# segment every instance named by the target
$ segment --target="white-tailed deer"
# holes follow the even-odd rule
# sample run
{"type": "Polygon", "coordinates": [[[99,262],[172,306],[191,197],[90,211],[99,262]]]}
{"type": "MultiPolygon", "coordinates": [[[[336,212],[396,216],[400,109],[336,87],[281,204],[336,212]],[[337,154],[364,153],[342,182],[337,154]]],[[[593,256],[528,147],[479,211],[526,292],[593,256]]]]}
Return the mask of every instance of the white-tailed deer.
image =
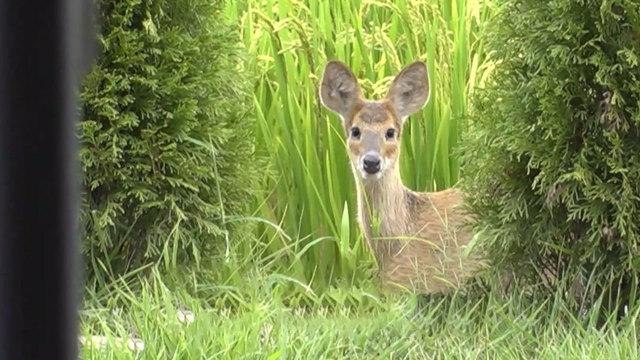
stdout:
{"type": "Polygon", "coordinates": [[[480,265],[479,259],[463,256],[463,250],[473,236],[465,225],[467,217],[463,211],[461,193],[454,189],[429,193],[414,192],[406,188],[401,181],[398,161],[403,125],[408,116],[421,109],[429,99],[429,84],[427,66],[421,62],[413,63],[401,71],[393,81],[386,97],[381,100],[371,101],[363,98],[356,78],[346,65],[332,60],[326,65],[320,88],[320,98],[324,106],[337,113],[341,118],[347,139],[346,143],[357,185],[358,213],[361,230],[378,263],[382,282],[385,287],[398,287],[421,293],[443,292],[461,285],[462,281],[477,270],[480,265]]]}

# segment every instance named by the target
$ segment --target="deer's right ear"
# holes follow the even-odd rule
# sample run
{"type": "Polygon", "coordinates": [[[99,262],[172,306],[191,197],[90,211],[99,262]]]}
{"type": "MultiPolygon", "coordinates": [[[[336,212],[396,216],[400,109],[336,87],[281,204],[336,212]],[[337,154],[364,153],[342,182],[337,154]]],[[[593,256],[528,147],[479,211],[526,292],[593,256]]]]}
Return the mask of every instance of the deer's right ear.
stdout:
{"type": "Polygon", "coordinates": [[[346,120],[356,103],[360,100],[361,92],[356,78],[346,65],[337,61],[330,61],[325,67],[320,88],[320,99],[323,105],[329,109],[339,114],[344,121],[346,120]]]}

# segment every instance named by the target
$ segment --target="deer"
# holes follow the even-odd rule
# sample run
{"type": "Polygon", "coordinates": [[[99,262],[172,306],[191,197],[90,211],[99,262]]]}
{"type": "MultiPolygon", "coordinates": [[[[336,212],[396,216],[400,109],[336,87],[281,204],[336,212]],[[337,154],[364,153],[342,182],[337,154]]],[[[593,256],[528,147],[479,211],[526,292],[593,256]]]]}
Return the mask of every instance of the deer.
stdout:
{"type": "Polygon", "coordinates": [[[426,64],[420,61],[415,62],[402,69],[392,82],[386,96],[379,100],[364,99],[356,77],[346,65],[338,61],[329,61],[325,66],[319,90],[319,97],[322,104],[340,117],[346,138],[346,145],[356,186],[357,207],[359,227],[377,263],[379,278],[384,289],[409,291],[420,294],[445,293],[462,286],[465,280],[475,274],[482,266],[482,261],[476,256],[469,255],[467,250],[473,235],[468,224],[470,217],[464,209],[464,197],[460,190],[453,188],[435,192],[415,192],[404,186],[401,179],[399,165],[400,148],[404,125],[408,117],[423,108],[430,98],[429,74],[426,64]]]}

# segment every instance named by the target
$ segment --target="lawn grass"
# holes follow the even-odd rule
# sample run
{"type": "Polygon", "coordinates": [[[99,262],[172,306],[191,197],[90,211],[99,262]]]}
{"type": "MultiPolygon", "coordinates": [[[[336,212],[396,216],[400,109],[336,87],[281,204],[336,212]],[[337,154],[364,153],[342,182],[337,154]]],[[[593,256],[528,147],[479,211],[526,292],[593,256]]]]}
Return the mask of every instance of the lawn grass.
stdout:
{"type": "Polygon", "coordinates": [[[434,297],[422,302],[417,312],[415,295],[382,295],[371,289],[334,289],[321,296],[297,292],[305,305],[291,305],[291,299],[285,301],[286,287],[274,284],[272,277],[255,277],[250,282],[237,287],[221,287],[193,284],[173,289],[154,276],[134,292],[122,283],[114,285],[108,298],[87,297],[86,310],[81,313],[83,336],[105,335],[108,343],[103,347],[82,345],[81,356],[85,359],[634,359],[638,358],[637,311],[616,322],[611,318],[604,324],[597,304],[578,317],[557,298],[537,298],[516,293],[504,298],[490,296],[472,297],[458,293],[443,297],[434,297]],[[127,339],[132,333],[144,342],[144,351],[131,351],[117,339],[127,339]],[[189,324],[180,321],[178,312],[194,312],[194,321],[189,324]]]}

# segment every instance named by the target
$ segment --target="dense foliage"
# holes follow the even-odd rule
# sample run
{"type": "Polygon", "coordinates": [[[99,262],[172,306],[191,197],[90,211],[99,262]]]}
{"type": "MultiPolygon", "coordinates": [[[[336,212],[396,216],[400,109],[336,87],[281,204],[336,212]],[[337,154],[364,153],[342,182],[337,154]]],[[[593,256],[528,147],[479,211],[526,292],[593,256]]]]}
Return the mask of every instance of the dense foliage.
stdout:
{"type": "Polygon", "coordinates": [[[465,184],[471,209],[477,218],[476,227],[482,231],[481,245],[499,268],[515,270],[523,279],[536,279],[538,274],[581,275],[585,283],[603,291],[602,284],[620,284],[628,291],[640,266],[640,3],[628,1],[581,0],[514,0],[505,4],[492,29],[487,46],[495,52],[495,59],[499,64],[492,83],[479,93],[473,116],[473,127],[465,145],[465,184]]]}
{"type": "Polygon", "coordinates": [[[99,0],[97,4],[100,33],[98,37],[101,52],[93,69],[84,82],[81,94],[82,118],[79,128],[82,166],[86,191],[83,204],[84,252],[88,257],[90,272],[118,274],[138,267],[144,263],[163,261],[172,266],[187,258],[197,260],[212,250],[223,250],[238,232],[226,221],[229,216],[243,213],[250,202],[257,173],[254,158],[252,109],[249,80],[240,67],[242,59],[237,47],[239,39],[234,29],[225,22],[221,13],[222,1],[200,0],[99,0]]]}

